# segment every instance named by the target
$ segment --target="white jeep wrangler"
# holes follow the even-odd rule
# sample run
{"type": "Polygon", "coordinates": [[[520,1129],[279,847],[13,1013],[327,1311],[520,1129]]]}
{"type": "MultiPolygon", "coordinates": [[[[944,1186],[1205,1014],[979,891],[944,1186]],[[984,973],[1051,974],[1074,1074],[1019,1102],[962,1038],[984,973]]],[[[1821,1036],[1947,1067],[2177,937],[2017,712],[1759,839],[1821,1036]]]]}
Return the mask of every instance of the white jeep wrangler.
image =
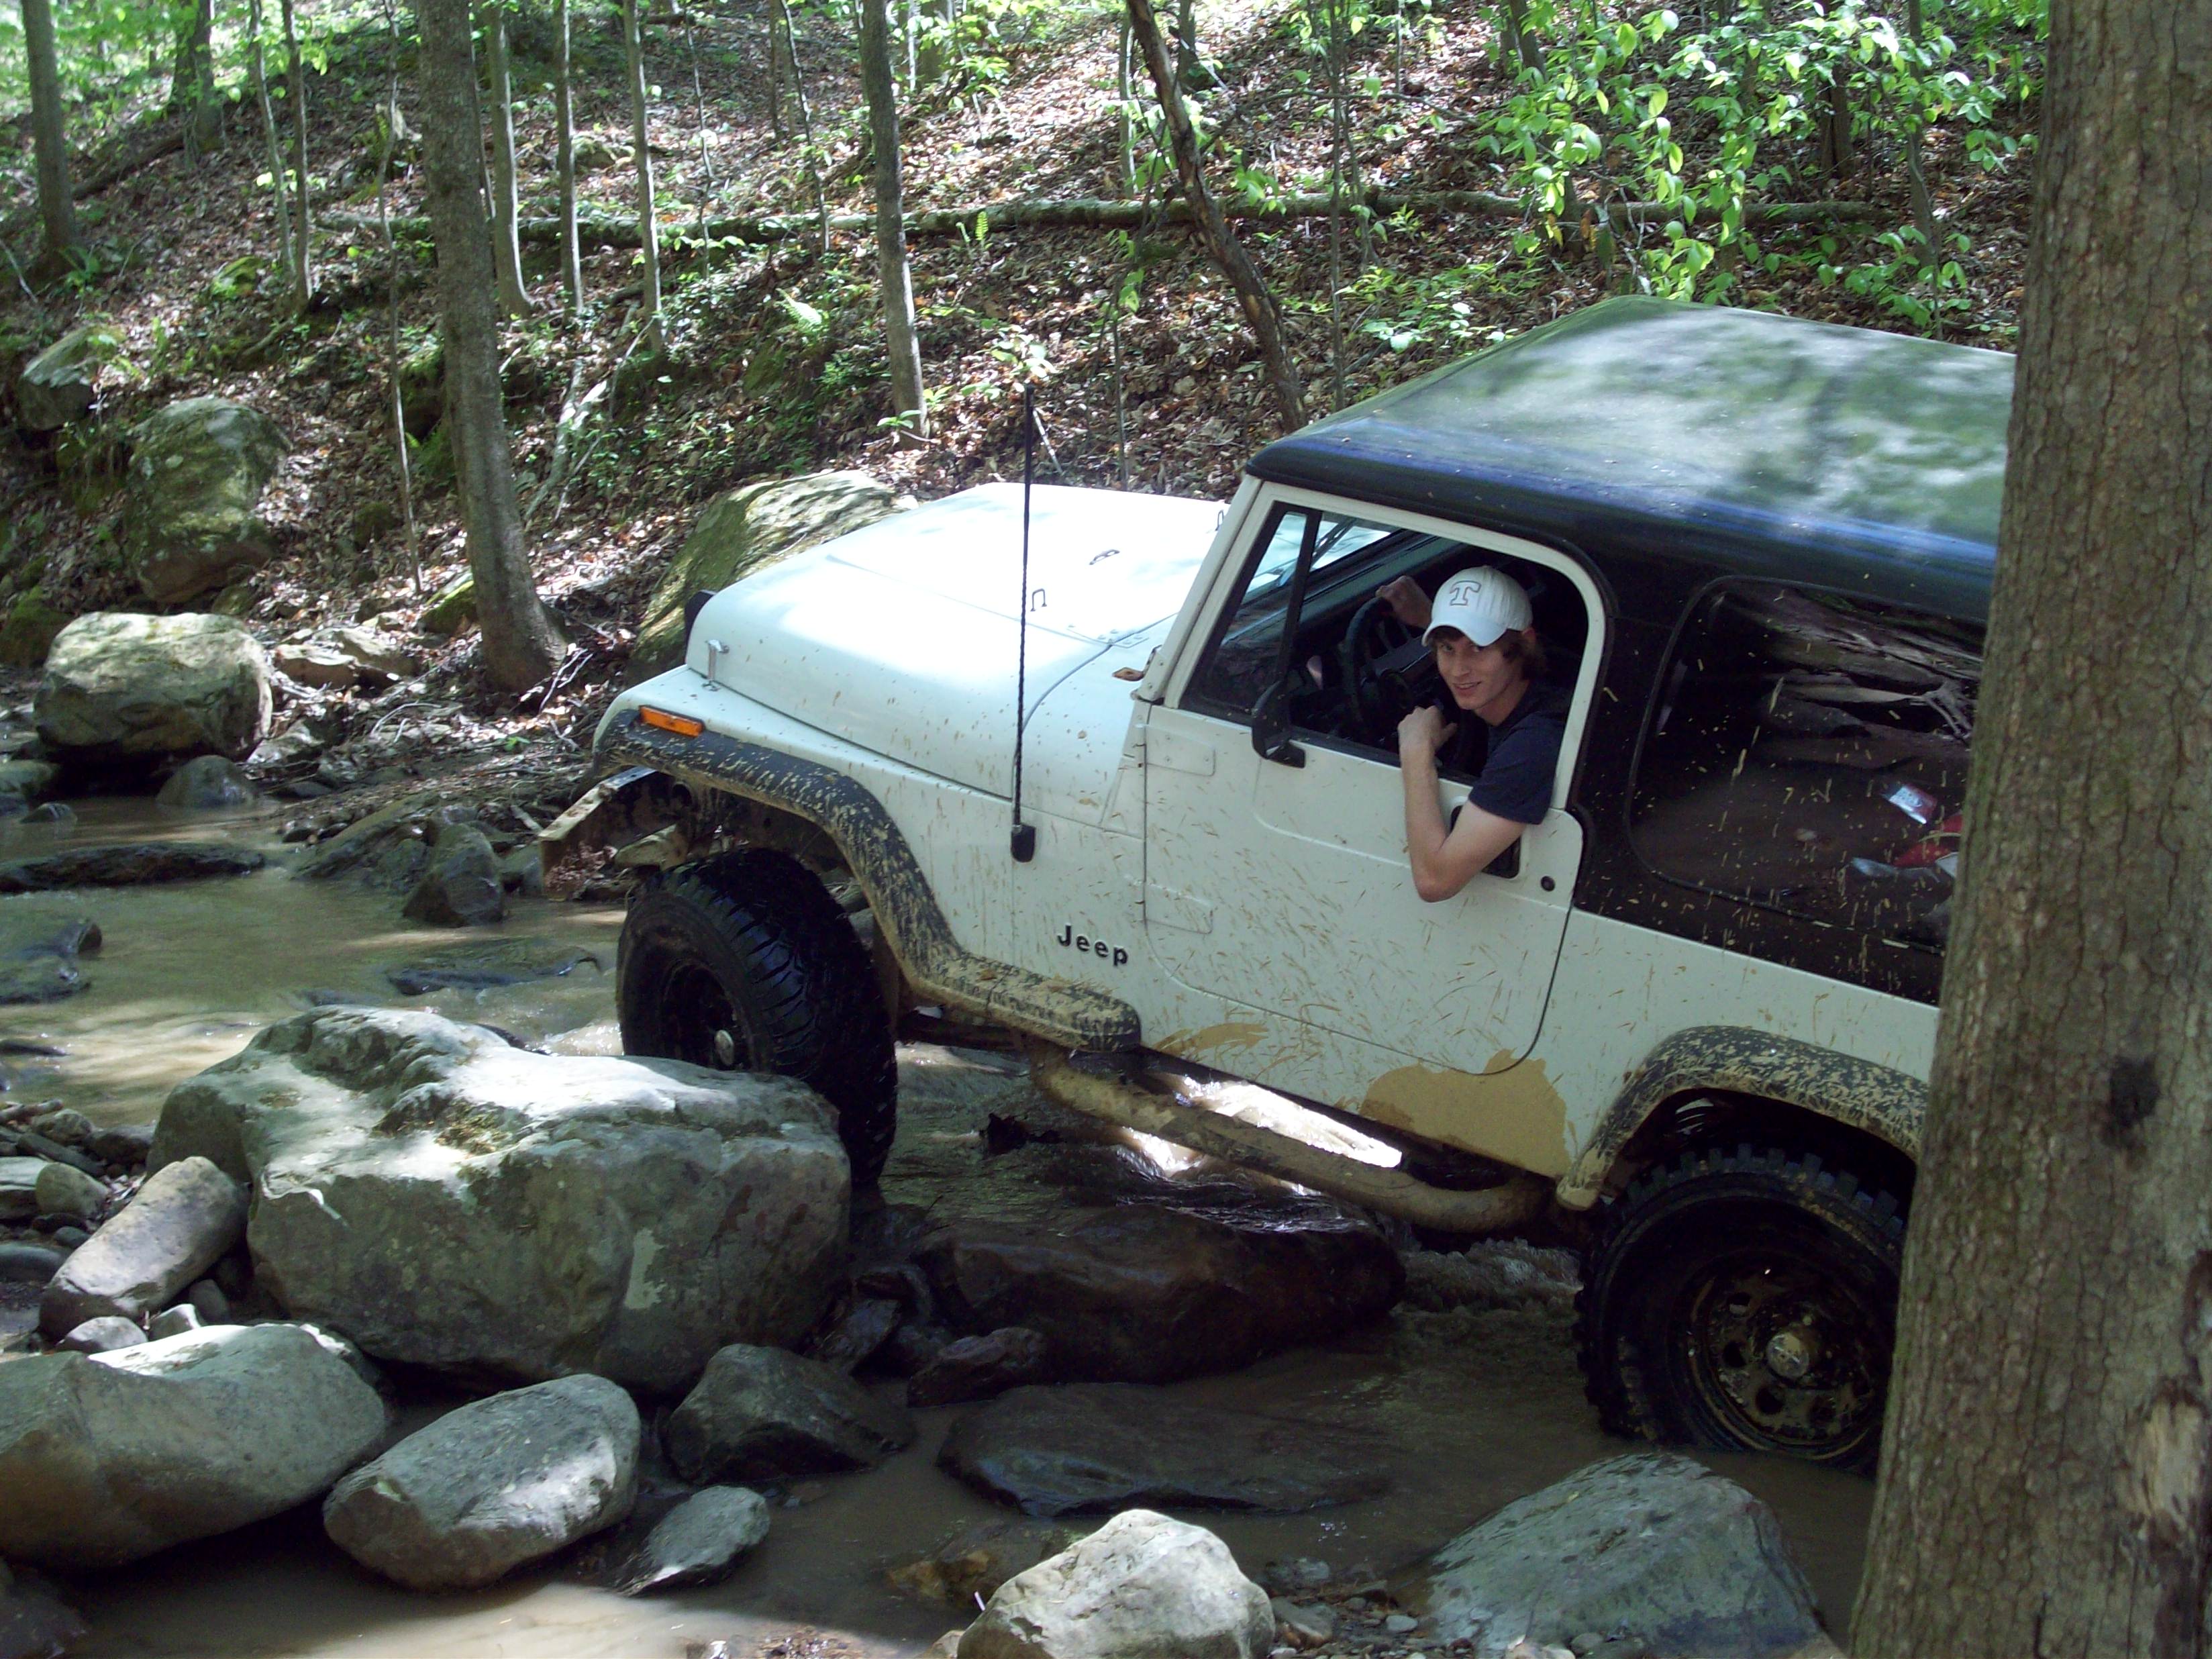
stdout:
{"type": "Polygon", "coordinates": [[[1040,1086],[1066,1104],[1448,1233],[1563,1225],[1588,1251],[1578,1337],[1591,1400],[1615,1431],[1866,1467],[1877,1448],[1996,541],[2012,360],[1998,354],[1750,313],[1622,298],[1601,304],[1311,426],[1262,450],[1229,506],[1070,488],[1036,489],[1024,582],[1022,488],[982,487],[896,515],[696,601],[684,665],[624,694],[599,730],[599,756],[642,768],[692,854],[634,897],[618,965],[621,1028],[629,1051],[804,1076],[838,1109],[857,1182],[879,1173],[892,1139],[895,1033],[1009,1033],[1028,1046],[1040,1086]],[[1548,815],[1455,897],[1425,904],[1409,876],[1395,726],[1437,688],[1433,666],[1376,593],[1401,574],[1425,587],[1475,561],[1519,576],[1569,712],[1548,815]]]}

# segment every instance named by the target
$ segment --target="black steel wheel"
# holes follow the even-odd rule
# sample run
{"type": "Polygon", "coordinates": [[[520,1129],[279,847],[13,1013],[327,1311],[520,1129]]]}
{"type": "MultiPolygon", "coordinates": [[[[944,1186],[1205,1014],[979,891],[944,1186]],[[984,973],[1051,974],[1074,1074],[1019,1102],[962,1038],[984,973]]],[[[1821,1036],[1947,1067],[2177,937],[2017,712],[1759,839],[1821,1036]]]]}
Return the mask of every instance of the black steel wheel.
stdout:
{"type": "Polygon", "coordinates": [[[1744,1147],[1698,1151],[1644,1175],[1601,1213],[1577,1303],[1577,1344],[1587,1391],[1608,1431],[1670,1443],[1780,1454],[1838,1467],[1870,1470],[1877,1456],[1892,1352],[1905,1221],[1901,1205],[1821,1159],[1744,1147]]]}
{"type": "Polygon", "coordinates": [[[871,963],[850,922],[813,873],[786,854],[749,849],[672,869],[649,880],[632,898],[618,946],[616,998],[624,1052],[726,1070],[756,1070],[792,1076],[808,1084],[835,1109],[856,1187],[875,1185],[888,1156],[896,1128],[896,1071],[891,1030],[871,963]]]}

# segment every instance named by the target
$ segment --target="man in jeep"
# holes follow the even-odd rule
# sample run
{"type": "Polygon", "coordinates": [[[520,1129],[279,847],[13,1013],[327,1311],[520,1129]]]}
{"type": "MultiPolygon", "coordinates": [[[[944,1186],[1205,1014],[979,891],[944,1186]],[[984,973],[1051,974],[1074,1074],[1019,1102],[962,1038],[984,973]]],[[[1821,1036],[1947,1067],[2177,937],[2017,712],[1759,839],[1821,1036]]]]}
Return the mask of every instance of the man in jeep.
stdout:
{"type": "Polygon", "coordinates": [[[1568,705],[1565,693],[1543,679],[1544,657],[1527,591],[1512,576],[1493,566],[1463,568],[1445,581],[1433,605],[1412,578],[1403,576],[1379,591],[1401,623],[1420,630],[1460,719],[1451,722],[1437,703],[1417,708],[1401,722],[1398,732],[1408,850],[1416,891],[1425,902],[1449,900],[1516,842],[1526,827],[1540,821],[1548,809],[1568,705]],[[1445,770],[1474,776],[1467,801],[1446,823],[1438,796],[1439,763],[1445,770]]]}

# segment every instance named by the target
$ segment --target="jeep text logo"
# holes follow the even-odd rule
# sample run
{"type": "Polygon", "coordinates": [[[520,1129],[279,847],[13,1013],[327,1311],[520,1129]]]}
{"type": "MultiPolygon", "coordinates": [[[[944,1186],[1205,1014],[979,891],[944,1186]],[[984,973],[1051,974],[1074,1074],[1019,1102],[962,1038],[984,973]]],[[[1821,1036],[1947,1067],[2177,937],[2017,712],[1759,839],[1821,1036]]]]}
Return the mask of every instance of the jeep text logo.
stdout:
{"type": "Polygon", "coordinates": [[[1125,966],[1128,959],[1128,951],[1123,948],[1111,946],[1102,939],[1094,939],[1074,931],[1073,924],[1066,925],[1057,941],[1060,945],[1109,960],[1115,967],[1125,966]]]}

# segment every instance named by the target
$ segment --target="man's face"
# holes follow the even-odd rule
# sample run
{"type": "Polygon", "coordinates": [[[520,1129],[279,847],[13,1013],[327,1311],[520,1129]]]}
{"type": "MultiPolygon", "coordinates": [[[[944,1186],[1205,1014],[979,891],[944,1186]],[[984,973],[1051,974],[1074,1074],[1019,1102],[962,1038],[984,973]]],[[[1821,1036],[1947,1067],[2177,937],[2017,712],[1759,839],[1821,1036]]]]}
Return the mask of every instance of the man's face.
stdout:
{"type": "Polygon", "coordinates": [[[1526,678],[1521,664],[1509,657],[1501,641],[1485,647],[1478,646],[1455,628],[1439,630],[1433,643],[1437,666],[1458,708],[1480,714],[1516,689],[1526,678]]]}

